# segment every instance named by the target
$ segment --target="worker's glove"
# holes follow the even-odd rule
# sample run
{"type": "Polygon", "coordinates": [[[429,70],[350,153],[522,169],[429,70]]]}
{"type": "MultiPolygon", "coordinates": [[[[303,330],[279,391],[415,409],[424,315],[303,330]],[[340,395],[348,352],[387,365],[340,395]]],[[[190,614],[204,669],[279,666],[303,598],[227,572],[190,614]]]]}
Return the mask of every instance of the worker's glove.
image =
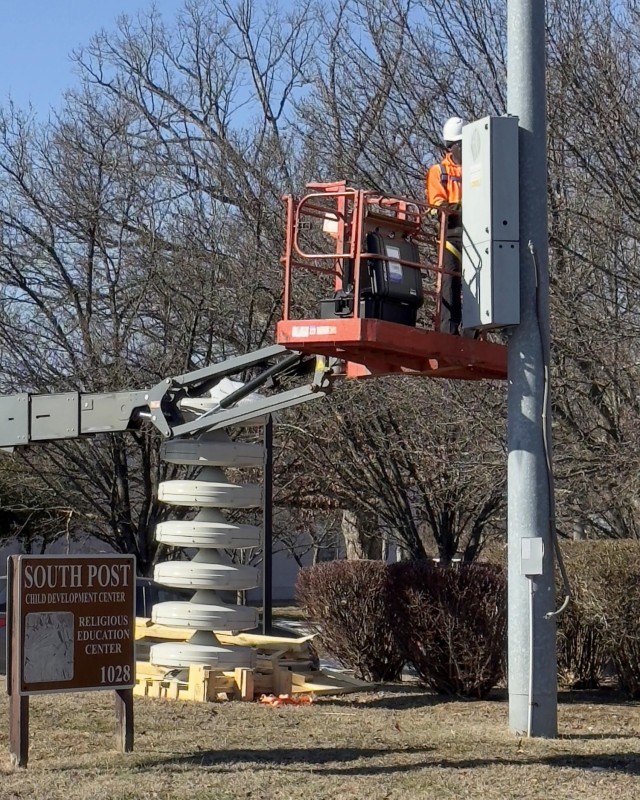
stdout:
{"type": "Polygon", "coordinates": [[[429,213],[434,217],[438,217],[441,211],[444,211],[449,214],[461,212],[461,205],[458,203],[441,203],[437,207],[431,208],[429,213]]]}

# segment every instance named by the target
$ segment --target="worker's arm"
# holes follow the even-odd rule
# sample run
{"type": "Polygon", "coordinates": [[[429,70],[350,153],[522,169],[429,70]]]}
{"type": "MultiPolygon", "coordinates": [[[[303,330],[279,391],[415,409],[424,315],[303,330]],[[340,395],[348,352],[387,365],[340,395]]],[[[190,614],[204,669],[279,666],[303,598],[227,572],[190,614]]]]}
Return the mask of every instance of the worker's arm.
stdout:
{"type": "Polygon", "coordinates": [[[441,175],[441,169],[439,164],[432,165],[427,173],[426,190],[427,201],[429,205],[438,206],[449,201],[446,189],[442,184],[441,175]]]}

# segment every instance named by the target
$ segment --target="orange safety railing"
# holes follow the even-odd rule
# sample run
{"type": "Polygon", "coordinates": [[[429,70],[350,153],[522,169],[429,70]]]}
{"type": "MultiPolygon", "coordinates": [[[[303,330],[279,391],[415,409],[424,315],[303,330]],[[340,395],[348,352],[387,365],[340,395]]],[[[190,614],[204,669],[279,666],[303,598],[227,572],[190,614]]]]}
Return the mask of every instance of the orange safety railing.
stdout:
{"type": "Polygon", "coordinates": [[[307,193],[299,201],[289,195],[283,198],[287,208],[285,252],[281,260],[284,267],[284,320],[292,320],[293,274],[300,269],[333,277],[333,292],[349,290],[343,283],[349,261],[353,277],[353,311],[345,316],[360,316],[360,303],[356,301],[360,296],[361,265],[363,259],[373,259],[396,263],[419,270],[426,276],[425,295],[432,298],[431,325],[438,331],[440,318],[441,280],[444,272],[443,262],[446,245],[446,216],[450,211],[407,198],[383,195],[375,192],[347,187],[345,182],[307,184],[307,193]],[[427,251],[424,260],[412,261],[378,253],[366,252],[366,233],[377,229],[385,231],[388,235],[408,238],[427,251]],[[318,236],[319,231],[313,229],[312,220],[321,220],[325,249],[309,250],[309,245],[303,241],[308,231],[318,236]],[[439,234],[434,223],[434,217],[440,221],[439,234]]]}

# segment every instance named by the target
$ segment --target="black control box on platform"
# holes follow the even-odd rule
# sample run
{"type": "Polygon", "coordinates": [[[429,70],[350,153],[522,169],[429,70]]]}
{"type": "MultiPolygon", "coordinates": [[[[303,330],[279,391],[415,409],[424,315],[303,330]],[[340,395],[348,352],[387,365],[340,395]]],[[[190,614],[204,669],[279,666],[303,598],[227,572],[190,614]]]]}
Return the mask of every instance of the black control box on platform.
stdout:
{"type": "MultiPolygon", "coordinates": [[[[361,260],[360,291],[360,317],[379,319],[415,327],[418,310],[423,302],[422,276],[419,269],[399,263],[403,261],[419,263],[420,259],[417,244],[407,239],[388,236],[377,231],[368,233],[366,237],[367,252],[384,256],[391,260],[371,258],[361,260]]],[[[343,291],[337,292],[334,298],[322,300],[320,304],[320,318],[351,316],[353,312],[353,262],[349,261],[343,279],[343,291]]]]}

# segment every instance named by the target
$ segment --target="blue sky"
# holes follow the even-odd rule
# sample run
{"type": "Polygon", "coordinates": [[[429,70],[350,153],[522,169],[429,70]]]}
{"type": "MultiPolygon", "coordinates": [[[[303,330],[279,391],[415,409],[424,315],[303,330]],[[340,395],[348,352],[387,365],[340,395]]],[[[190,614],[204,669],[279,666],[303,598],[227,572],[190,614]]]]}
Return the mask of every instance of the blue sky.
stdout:
{"type": "MultiPolygon", "coordinates": [[[[30,102],[40,118],[46,117],[50,109],[59,106],[64,90],[78,83],[70,56],[72,49],[88,42],[93,34],[103,28],[114,29],[117,17],[124,13],[133,15],[151,6],[151,0],[0,0],[0,105],[6,104],[10,95],[19,107],[26,108],[30,102]]],[[[165,17],[171,19],[183,4],[181,0],[156,0],[155,5],[165,17]]]]}

